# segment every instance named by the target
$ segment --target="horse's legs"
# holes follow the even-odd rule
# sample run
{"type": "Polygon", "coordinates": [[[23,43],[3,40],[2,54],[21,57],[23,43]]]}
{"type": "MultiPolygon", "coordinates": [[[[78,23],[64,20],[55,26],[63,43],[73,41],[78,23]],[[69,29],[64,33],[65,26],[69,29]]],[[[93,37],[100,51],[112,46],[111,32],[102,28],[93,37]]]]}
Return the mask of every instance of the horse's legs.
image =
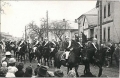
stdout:
{"type": "Polygon", "coordinates": [[[40,57],[37,57],[38,63],[40,63],[40,57]]]}
{"type": "Polygon", "coordinates": [[[68,66],[67,69],[67,75],[68,73],[70,68],[68,66]]]}
{"type": "Polygon", "coordinates": [[[99,78],[102,74],[102,66],[99,64],[96,65],[99,67],[99,72],[98,76],[99,78]]]}
{"type": "Polygon", "coordinates": [[[76,76],[79,77],[78,71],[77,71],[79,66],[79,65],[75,67],[76,76]]]}
{"type": "Polygon", "coordinates": [[[25,62],[26,58],[25,60],[26,54],[24,54],[23,58],[24,56],[24,64],[25,62]]]}
{"type": "Polygon", "coordinates": [[[21,53],[20,57],[21,63],[22,61],[22,55],[21,53]]]}

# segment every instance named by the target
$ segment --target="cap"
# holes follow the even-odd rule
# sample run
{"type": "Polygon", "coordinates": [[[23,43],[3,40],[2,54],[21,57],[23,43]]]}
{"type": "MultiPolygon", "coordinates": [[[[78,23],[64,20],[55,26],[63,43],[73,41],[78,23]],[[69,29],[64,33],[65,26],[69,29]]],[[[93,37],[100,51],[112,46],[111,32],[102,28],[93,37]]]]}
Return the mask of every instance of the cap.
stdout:
{"type": "Polygon", "coordinates": [[[15,58],[10,58],[9,61],[9,63],[15,63],[16,62],[15,58]]]}

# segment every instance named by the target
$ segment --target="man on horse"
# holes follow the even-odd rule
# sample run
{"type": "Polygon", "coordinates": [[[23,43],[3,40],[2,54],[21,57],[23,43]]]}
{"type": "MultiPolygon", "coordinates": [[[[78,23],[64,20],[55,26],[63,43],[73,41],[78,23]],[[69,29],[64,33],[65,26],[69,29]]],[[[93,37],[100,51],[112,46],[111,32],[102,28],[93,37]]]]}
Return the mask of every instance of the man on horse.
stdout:
{"type": "Polygon", "coordinates": [[[34,49],[33,47],[34,53],[39,44],[39,41],[37,37],[35,37],[33,45],[34,49]]]}
{"type": "Polygon", "coordinates": [[[55,51],[53,50],[58,50],[58,43],[53,39],[52,38],[51,45],[51,52],[55,51]]]}
{"type": "Polygon", "coordinates": [[[93,38],[91,49],[92,49],[96,52],[98,51],[96,50],[100,50],[99,49],[97,42],[97,39],[95,38],[93,38]]]}
{"type": "Polygon", "coordinates": [[[49,47],[49,42],[47,37],[45,38],[44,39],[44,40],[42,44],[43,48],[46,49],[44,48],[48,49],[49,47]]]}
{"type": "Polygon", "coordinates": [[[67,62],[69,55],[70,51],[72,48],[71,49],[72,43],[71,45],[72,41],[68,38],[70,37],[66,37],[66,41],[64,43],[64,51],[65,53],[63,55],[61,60],[65,60],[66,61],[66,65],[68,65],[67,62]]]}

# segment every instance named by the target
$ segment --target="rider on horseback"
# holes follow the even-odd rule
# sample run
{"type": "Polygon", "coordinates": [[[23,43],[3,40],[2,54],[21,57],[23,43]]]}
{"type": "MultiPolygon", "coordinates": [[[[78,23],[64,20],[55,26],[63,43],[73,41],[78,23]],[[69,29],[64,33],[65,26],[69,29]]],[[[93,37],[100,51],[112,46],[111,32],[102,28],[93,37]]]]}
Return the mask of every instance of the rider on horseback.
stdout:
{"type": "MultiPolygon", "coordinates": [[[[63,54],[63,57],[65,57],[66,63],[66,65],[68,65],[67,62],[68,58],[71,48],[71,40],[69,40],[69,37],[66,37],[66,40],[64,44],[64,48],[65,54],[63,54]]],[[[63,58],[62,60],[64,60],[63,58]]]]}
{"type": "Polygon", "coordinates": [[[37,37],[35,37],[33,45],[34,49],[33,47],[34,51],[34,53],[39,44],[39,41],[37,37]]]}

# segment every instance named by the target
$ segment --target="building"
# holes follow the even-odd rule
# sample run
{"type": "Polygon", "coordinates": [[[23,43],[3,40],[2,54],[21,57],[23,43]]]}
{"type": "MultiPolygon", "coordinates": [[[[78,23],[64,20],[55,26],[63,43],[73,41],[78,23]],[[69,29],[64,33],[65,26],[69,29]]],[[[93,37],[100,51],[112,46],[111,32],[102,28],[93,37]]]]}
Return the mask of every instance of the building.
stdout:
{"type": "MultiPolygon", "coordinates": [[[[119,36],[120,30],[120,14],[119,16],[120,12],[120,7],[119,9],[120,5],[120,1],[115,0],[117,1],[106,0],[102,0],[102,6],[101,4],[102,8],[102,42],[110,42],[108,41],[115,43],[116,43],[120,42],[120,34],[119,36]]],[[[98,0],[97,3],[96,7],[98,10],[98,18],[99,16],[98,20],[100,20],[100,3],[98,0]]],[[[99,27],[100,25],[99,24],[101,23],[98,22],[98,31],[100,28],[99,27]]],[[[98,34],[98,37],[99,37],[98,39],[100,42],[100,38],[99,35],[101,34],[98,34]]]]}
{"type": "MultiPolygon", "coordinates": [[[[61,38],[62,38],[62,40],[65,40],[66,35],[67,36],[71,39],[73,38],[75,34],[78,34],[78,24],[72,21],[69,21],[70,28],[64,29],[57,29],[59,30],[64,32],[64,33],[61,38]]],[[[56,36],[57,35],[51,32],[50,32],[48,34],[48,38],[50,42],[53,38],[54,39],[57,41],[60,41],[60,39],[56,36]]],[[[51,30],[54,31],[54,29],[49,29],[49,31],[51,31],[51,30]]]]}
{"type": "MultiPolygon", "coordinates": [[[[78,23],[79,33],[83,32],[86,36],[88,38],[93,38],[94,36],[97,37],[96,34],[98,34],[94,32],[97,32],[95,30],[97,27],[98,20],[96,19],[98,19],[98,15],[97,10],[98,9],[94,8],[93,9],[81,15],[78,19],[78,23]]],[[[81,37],[81,34],[78,35],[81,37]]]]}
{"type": "MultiPolygon", "coordinates": [[[[101,4],[102,8],[102,40],[103,44],[105,42],[111,42],[116,43],[120,42],[120,34],[119,36],[120,30],[120,7],[119,9],[120,5],[120,1],[102,0],[102,6],[101,4]]],[[[81,15],[78,19],[78,25],[79,33],[81,32],[85,32],[84,33],[87,37],[88,38],[96,37],[98,40],[98,44],[100,41],[100,4],[99,0],[98,0],[96,4],[96,8],[93,9],[84,14],[81,15]]],[[[79,35],[80,37],[80,34],[79,35]]]]}

